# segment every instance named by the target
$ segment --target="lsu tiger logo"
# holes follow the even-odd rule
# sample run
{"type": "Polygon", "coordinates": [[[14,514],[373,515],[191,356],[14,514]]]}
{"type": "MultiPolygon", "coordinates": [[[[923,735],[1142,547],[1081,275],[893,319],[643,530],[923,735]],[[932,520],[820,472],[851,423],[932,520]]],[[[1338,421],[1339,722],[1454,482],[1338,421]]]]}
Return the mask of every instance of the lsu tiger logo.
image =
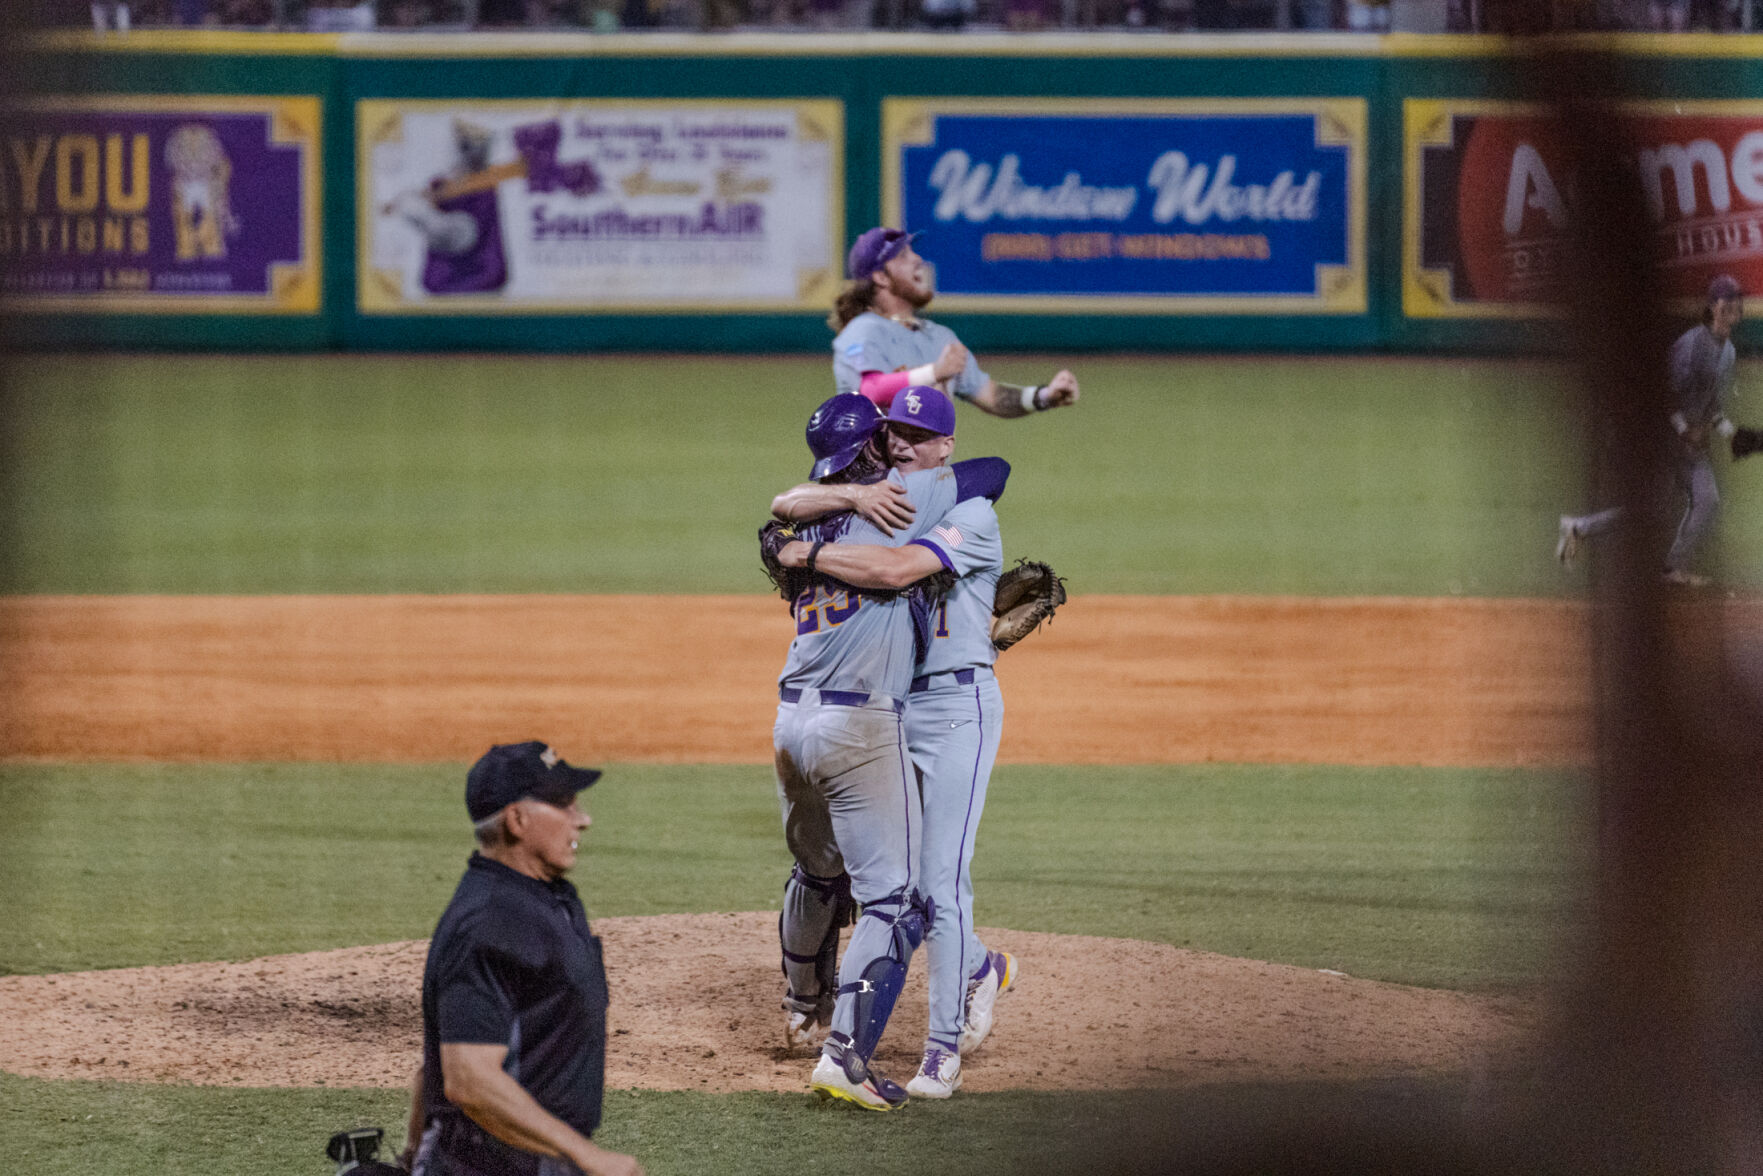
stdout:
{"type": "Polygon", "coordinates": [[[225,237],[236,236],[241,225],[231,209],[230,194],[231,164],[217,135],[209,126],[185,123],[172,133],[165,148],[165,159],[173,174],[173,214],[177,261],[186,262],[207,259],[224,259],[227,254],[225,237]]]}

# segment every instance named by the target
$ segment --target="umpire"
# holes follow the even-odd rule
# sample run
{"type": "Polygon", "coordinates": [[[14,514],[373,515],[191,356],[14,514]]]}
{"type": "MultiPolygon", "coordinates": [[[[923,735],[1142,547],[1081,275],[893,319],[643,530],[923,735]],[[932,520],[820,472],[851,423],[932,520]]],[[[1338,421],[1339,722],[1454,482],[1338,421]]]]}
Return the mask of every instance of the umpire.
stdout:
{"type": "Polygon", "coordinates": [[[493,747],[469,770],[465,801],[479,845],[433,935],[422,984],[423,1060],[414,1087],[406,1157],[414,1176],[642,1176],[635,1158],[602,1149],[589,1139],[601,1118],[608,995],[599,939],[591,934],[577,891],[563,876],[576,862],[580,834],[592,823],[577,795],[599,778],[599,771],[569,766],[549,746],[536,741],[493,747]]]}

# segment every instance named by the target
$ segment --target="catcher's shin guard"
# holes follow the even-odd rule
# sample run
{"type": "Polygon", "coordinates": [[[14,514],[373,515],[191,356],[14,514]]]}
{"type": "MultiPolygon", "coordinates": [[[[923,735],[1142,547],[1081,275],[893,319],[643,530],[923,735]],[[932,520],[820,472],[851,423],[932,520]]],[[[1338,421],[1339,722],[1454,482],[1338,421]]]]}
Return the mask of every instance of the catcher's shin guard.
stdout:
{"type": "Polygon", "coordinates": [[[812,1013],[818,1009],[829,1014],[837,985],[837,952],[840,927],[850,924],[855,910],[848,876],[842,873],[835,878],[818,878],[795,865],[784,887],[784,900],[778,923],[783,973],[788,984],[783,1006],[790,1011],[812,1013]]]}
{"type": "Polygon", "coordinates": [[[857,981],[838,987],[839,995],[853,994],[855,1019],[851,1049],[866,1065],[873,1055],[903,986],[912,954],[922,942],[934,908],[930,900],[911,890],[902,890],[864,906],[861,917],[875,918],[888,925],[892,931],[888,953],[870,961],[857,981]]]}

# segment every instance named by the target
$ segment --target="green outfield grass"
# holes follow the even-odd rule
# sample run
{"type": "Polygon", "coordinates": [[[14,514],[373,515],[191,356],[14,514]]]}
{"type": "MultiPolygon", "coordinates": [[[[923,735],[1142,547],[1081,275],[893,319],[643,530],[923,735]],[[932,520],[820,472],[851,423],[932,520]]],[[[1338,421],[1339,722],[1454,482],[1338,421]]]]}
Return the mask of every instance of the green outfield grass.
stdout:
{"type": "MultiPolygon", "coordinates": [[[[824,357],[198,356],[27,357],[11,373],[3,470],[8,551],[0,591],[15,593],[518,592],[761,592],[751,541],[771,495],[808,472],[801,431],[808,412],[831,388],[824,357]]],[[[1489,359],[1071,357],[1086,391],[1077,409],[1003,422],[963,408],[958,454],[1002,453],[1017,471],[1001,507],[1007,551],[1051,559],[1078,592],[1548,595],[1579,588],[1551,560],[1556,515],[1586,506],[1557,368],[1489,359]]],[[[1763,583],[1763,461],[1728,472],[1723,537],[1736,579],[1763,583]]],[[[1054,358],[994,356],[987,363],[1000,378],[1045,379],[1054,358]]]]}
{"type": "MultiPolygon", "coordinates": [[[[948,1104],[917,1100],[900,1114],[880,1116],[817,1103],[805,1094],[715,1094],[609,1091],[598,1143],[638,1155],[650,1176],[775,1176],[786,1173],[849,1172],[872,1176],[920,1176],[928,1170],[968,1174],[1095,1173],[1112,1160],[1119,1171],[1257,1171],[1251,1157],[1288,1165],[1296,1155],[1339,1157],[1359,1131],[1377,1131],[1376,1171],[1439,1171],[1425,1160],[1461,1162],[1501,1144],[1471,1130],[1462,1113],[1467,1093],[1459,1081],[1385,1080],[1333,1084],[1225,1085],[1181,1092],[964,1093],[948,1104]]],[[[324,1142],[334,1130],[365,1124],[386,1128],[390,1152],[401,1146],[406,1100],[397,1091],[227,1089],[30,1080],[0,1073],[0,1143],[15,1169],[36,1176],[192,1172],[247,1176],[328,1176],[335,1168],[323,1155],[324,1142]]]]}
{"type": "MultiPolygon", "coordinates": [[[[1214,766],[1111,768],[1003,767],[995,776],[974,868],[978,922],[1012,929],[1128,937],[1427,986],[1473,989],[1531,982],[1548,966],[1558,932],[1569,925],[1577,874],[1570,777],[1533,772],[1214,766]]],[[[0,878],[13,909],[0,926],[0,972],[31,973],[254,956],[426,937],[471,849],[461,801],[464,766],[305,765],[257,766],[7,766],[0,769],[0,878]]],[[[596,823],[576,875],[592,916],[776,908],[787,863],[769,771],[761,767],[616,766],[588,798],[596,823]]]]}

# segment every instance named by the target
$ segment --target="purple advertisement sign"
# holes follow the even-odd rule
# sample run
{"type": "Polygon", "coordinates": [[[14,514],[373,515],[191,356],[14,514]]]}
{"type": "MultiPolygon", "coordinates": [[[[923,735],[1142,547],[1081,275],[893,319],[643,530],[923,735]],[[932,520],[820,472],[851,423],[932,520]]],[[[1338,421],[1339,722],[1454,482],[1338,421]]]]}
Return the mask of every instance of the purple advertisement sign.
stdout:
{"type": "Polygon", "coordinates": [[[100,99],[45,99],[0,111],[0,296],[14,310],[316,313],[319,307],[318,213],[319,105],[317,98],[281,98],[120,96],[100,99]]]}

